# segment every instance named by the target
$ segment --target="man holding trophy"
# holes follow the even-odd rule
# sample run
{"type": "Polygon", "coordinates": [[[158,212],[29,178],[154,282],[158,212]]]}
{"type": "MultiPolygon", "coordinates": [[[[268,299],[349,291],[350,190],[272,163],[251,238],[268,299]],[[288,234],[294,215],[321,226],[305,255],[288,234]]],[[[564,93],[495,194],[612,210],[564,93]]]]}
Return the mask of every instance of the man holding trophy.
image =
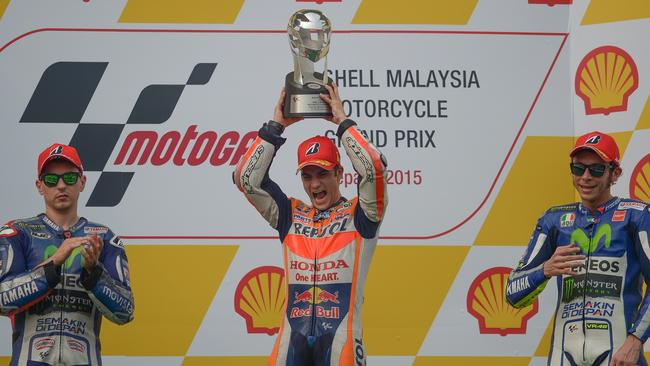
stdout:
{"type": "Polygon", "coordinates": [[[273,120],[263,124],[256,139],[246,153],[233,174],[235,183],[268,223],[277,230],[282,243],[287,294],[285,315],[268,365],[365,365],[366,356],[362,340],[361,311],[365,281],[387,203],[384,157],[358,132],[355,122],[346,117],[336,84],[327,85],[326,69],[323,74],[313,73],[313,63],[326,56],[329,45],[329,21],[321,12],[314,10],[300,10],[292,16],[289,23],[290,40],[294,53],[294,73],[287,75],[287,86],[282,91],[275,107],[273,120]],[[286,139],[281,137],[284,130],[305,117],[323,117],[338,126],[337,134],[359,177],[358,196],[348,200],[341,195],[340,184],[343,170],[338,149],[331,140],[323,136],[315,136],[302,142],[298,149],[298,165],[304,189],[310,200],[310,205],[289,197],[270,178],[268,172],[276,153],[286,139]],[[329,96],[319,91],[326,90],[329,96]]]}

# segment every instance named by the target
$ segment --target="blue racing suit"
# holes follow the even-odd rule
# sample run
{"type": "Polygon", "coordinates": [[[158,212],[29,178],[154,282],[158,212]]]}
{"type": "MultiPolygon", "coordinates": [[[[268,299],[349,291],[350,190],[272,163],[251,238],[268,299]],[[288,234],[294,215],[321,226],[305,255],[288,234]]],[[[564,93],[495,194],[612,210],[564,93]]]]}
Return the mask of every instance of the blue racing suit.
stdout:
{"type": "Polygon", "coordinates": [[[12,221],[0,229],[0,314],[11,317],[13,329],[11,366],[54,365],[101,365],[99,336],[102,315],[117,324],[125,324],[133,319],[134,304],[130,284],[127,259],[121,240],[107,227],[81,219],[68,230],[64,230],[48,219],[44,213],[36,217],[12,221]],[[37,266],[53,254],[67,237],[98,235],[104,244],[94,271],[88,273],[83,267],[84,260],[79,247],[74,250],[62,266],[56,266],[51,262],[42,266],[37,266]]]}
{"type": "MultiPolygon", "coordinates": [[[[507,281],[506,298],[512,306],[519,308],[530,305],[550,280],[544,276],[543,266],[559,246],[575,243],[586,257],[585,264],[572,269],[572,275],[556,276],[558,295],[550,353],[548,359],[548,365],[609,365],[614,354],[630,334],[645,342],[650,335],[650,300],[646,293],[642,298],[642,284],[650,279],[650,247],[648,239],[650,228],[650,212],[647,203],[628,199],[613,198],[591,213],[579,203],[553,207],[540,218],[523,257],[507,281]]],[[[641,351],[638,365],[648,365],[641,351]]]]}

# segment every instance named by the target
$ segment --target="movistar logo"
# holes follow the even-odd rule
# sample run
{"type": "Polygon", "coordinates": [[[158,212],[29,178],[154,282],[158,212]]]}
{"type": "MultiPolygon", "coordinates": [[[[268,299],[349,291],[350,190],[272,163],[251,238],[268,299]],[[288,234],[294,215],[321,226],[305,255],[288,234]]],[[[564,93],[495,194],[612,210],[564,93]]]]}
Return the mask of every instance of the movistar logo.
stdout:
{"type": "Polygon", "coordinates": [[[573,231],[571,235],[570,241],[578,244],[578,245],[585,254],[589,254],[595,252],[600,241],[604,237],[604,244],[607,249],[610,246],[612,233],[611,232],[611,227],[608,223],[598,227],[598,228],[594,237],[590,239],[585,233],[582,229],[578,228],[573,231]]]}
{"type": "MultiPolygon", "coordinates": [[[[76,247],[72,252],[63,265],[63,269],[67,269],[71,268],[73,264],[76,257],[80,255],[80,251],[82,247],[76,247]]],[[[58,248],[53,245],[49,245],[51,246],[46,247],[44,254],[44,260],[54,255],[58,248]]],[[[82,255],[81,258],[81,266],[83,266],[85,261],[82,255]]]]}

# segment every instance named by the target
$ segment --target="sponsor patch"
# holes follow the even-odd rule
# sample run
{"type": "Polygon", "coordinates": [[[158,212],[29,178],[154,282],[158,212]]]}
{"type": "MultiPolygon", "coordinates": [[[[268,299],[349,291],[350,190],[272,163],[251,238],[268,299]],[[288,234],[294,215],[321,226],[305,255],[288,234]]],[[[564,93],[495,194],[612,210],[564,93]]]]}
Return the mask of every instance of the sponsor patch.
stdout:
{"type": "Polygon", "coordinates": [[[606,323],[586,323],[586,328],[589,329],[603,330],[607,330],[609,329],[609,325],[606,323]]]}
{"type": "Polygon", "coordinates": [[[565,227],[571,227],[574,225],[575,219],[575,214],[571,213],[566,213],[568,214],[563,214],[560,219],[560,227],[564,228],[565,227]]]}
{"type": "Polygon", "coordinates": [[[108,232],[108,228],[106,227],[84,227],[84,232],[85,234],[94,235],[104,234],[108,232]]]}
{"type": "Polygon", "coordinates": [[[52,237],[49,233],[43,232],[31,232],[31,236],[38,239],[42,239],[44,240],[51,239],[52,237]]]}
{"type": "Polygon", "coordinates": [[[612,221],[615,222],[620,222],[625,220],[626,214],[627,211],[615,211],[612,217],[612,221]]]}
{"type": "Polygon", "coordinates": [[[647,206],[646,204],[639,202],[622,202],[618,205],[617,209],[620,210],[632,209],[640,211],[643,211],[647,206]]]}

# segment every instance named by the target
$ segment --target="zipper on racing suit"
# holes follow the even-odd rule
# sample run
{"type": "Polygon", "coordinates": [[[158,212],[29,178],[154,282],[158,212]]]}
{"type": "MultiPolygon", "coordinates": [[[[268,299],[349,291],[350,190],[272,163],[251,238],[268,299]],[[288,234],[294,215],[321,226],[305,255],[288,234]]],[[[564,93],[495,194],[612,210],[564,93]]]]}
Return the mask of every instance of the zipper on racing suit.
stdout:
{"type": "MultiPolygon", "coordinates": [[[[318,261],[318,252],[319,246],[315,244],[314,257],[314,261],[313,282],[312,288],[311,319],[311,334],[307,337],[308,345],[310,348],[314,346],[316,341],[316,287],[317,283],[318,261]]],[[[318,222],[319,234],[322,229],[322,218],[320,218],[318,222]]],[[[316,224],[316,222],[313,223],[316,224]]]]}
{"type": "Polygon", "coordinates": [[[589,232],[588,239],[588,245],[587,256],[585,264],[585,275],[583,281],[583,296],[582,311],[583,309],[582,318],[583,342],[583,349],[582,354],[583,362],[586,361],[586,336],[586,308],[585,310],[587,289],[589,270],[589,264],[591,252],[591,246],[594,234],[594,231],[598,224],[600,220],[596,217],[589,216],[588,219],[591,220],[591,228],[589,232]]]}
{"type": "MultiPolygon", "coordinates": [[[[59,295],[59,301],[56,300],[56,292],[53,298],[54,303],[59,306],[59,322],[60,326],[59,333],[59,346],[58,365],[66,365],[62,360],[63,350],[63,319],[64,307],[63,302],[65,298],[65,289],[66,267],[67,257],[61,267],[61,291],[59,295]]],[[[63,241],[72,237],[72,233],[68,230],[63,231],[63,241]]]]}

